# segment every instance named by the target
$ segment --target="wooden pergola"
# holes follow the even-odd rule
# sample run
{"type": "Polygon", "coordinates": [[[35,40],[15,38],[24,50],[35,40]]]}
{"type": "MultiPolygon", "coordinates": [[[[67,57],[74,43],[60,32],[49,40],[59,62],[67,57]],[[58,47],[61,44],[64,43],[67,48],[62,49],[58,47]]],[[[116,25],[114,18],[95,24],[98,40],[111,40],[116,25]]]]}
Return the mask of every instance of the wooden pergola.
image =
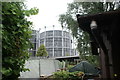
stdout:
{"type": "Polygon", "coordinates": [[[77,20],[80,28],[88,33],[90,37],[92,51],[93,55],[99,55],[100,57],[100,61],[101,71],[102,69],[101,74],[101,78],[110,79],[108,80],[115,78],[113,79],[119,78],[120,80],[120,60],[119,62],[120,58],[120,10],[116,10],[114,11],[104,12],[102,13],[87,15],[82,16],[78,14],[77,16],[77,20]]]}

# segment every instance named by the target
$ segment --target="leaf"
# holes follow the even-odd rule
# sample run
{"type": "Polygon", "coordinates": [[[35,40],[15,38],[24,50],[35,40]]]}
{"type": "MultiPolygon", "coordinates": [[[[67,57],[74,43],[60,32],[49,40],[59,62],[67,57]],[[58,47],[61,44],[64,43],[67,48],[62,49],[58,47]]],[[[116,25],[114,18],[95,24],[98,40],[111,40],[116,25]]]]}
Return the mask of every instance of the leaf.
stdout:
{"type": "MultiPolygon", "coordinates": [[[[73,38],[75,37],[77,40],[77,48],[80,54],[81,58],[81,59],[85,60],[83,59],[90,61],[91,63],[94,62],[95,59],[96,61],[96,58],[94,58],[94,61],[92,58],[93,57],[85,57],[88,56],[92,56],[91,51],[91,46],[87,46],[90,45],[90,41],[89,36],[87,33],[82,31],[83,30],[79,28],[80,24],[78,27],[78,23],[76,18],[76,14],[78,13],[82,16],[83,15],[90,14],[94,14],[103,12],[111,10],[113,10],[116,8],[113,6],[117,5],[116,6],[119,4],[114,4],[114,2],[107,2],[105,3],[101,2],[102,3],[97,2],[99,3],[95,2],[72,2],[74,3],[69,3],[67,7],[67,11],[63,14],[60,14],[59,16],[59,20],[58,20],[60,23],[62,28],[66,28],[72,31],[73,38]]],[[[120,7],[120,4],[119,5],[120,7]]]]}
{"type": "Polygon", "coordinates": [[[3,80],[6,79],[4,80],[9,80],[10,77],[11,79],[12,80],[16,80],[20,74],[21,71],[26,71],[29,69],[25,69],[24,66],[26,60],[28,60],[29,56],[28,47],[29,49],[31,42],[30,44],[29,38],[30,40],[32,30],[31,29],[32,22],[31,21],[27,21],[26,16],[30,16],[32,14],[33,15],[38,13],[38,9],[36,8],[31,9],[32,13],[29,11],[31,10],[26,10],[25,6],[23,2],[3,2],[2,5],[2,46],[3,44],[2,49],[3,49],[2,52],[2,69],[3,67],[2,73],[4,74],[3,79],[3,80]],[[14,76],[14,78],[11,78],[11,76],[14,76]]]}

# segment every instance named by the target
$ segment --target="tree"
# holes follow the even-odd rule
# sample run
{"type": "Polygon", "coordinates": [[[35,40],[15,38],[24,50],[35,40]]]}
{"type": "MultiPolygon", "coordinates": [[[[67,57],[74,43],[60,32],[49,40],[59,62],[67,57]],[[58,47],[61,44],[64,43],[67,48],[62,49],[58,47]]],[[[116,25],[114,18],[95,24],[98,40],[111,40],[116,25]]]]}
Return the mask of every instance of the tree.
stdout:
{"type": "Polygon", "coordinates": [[[29,10],[27,10],[23,2],[2,2],[2,45],[3,43],[2,50],[2,79],[5,80],[18,80],[19,75],[20,77],[20,72],[28,70],[29,69],[24,68],[25,61],[28,60],[29,56],[28,48],[30,48],[30,42],[29,40],[31,37],[32,30],[31,32],[32,25],[32,22],[28,21],[26,17],[31,16],[29,15],[34,15],[38,13],[38,9],[37,8],[33,8],[29,10]]]}
{"type": "Polygon", "coordinates": [[[91,50],[89,36],[86,32],[82,31],[78,26],[77,19],[76,20],[76,15],[78,12],[81,16],[84,15],[89,14],[93,14],[102,12],[111,11],[116,9],[120,9],[120,2],[107,2],[105,3],[101,2],[75,2],[68,4],[67,10],[65,14],[60,14],[59,18],[59,22],[60,22],[62,27],[65,27],[72,31],[73,38],[74,36],[77,40],[77,48],[80,54],[81,60],[87,60],[91,63],[92,63],[96,62],[95,55],[94,57],[91,53],[91,50]],[[90,60],[91,59],[93,60],[90,60]]]}
{"type": "Polygon", "coordinates": [[[42,44],[38,49],[37,54],[35,55],[40,56],[48,56],[45,46],[42,44]]]}

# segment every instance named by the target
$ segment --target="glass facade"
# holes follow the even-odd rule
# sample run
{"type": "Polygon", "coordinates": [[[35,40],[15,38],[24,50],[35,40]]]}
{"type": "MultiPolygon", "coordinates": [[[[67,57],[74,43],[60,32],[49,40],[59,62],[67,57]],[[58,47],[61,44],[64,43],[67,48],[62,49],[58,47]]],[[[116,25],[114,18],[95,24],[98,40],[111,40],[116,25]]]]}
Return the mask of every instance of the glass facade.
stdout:
{"type": "Polygon", "coordinates": [[[56,57],[65,56],[66,54],[70,55],[71,45],[72,47],[71,41],[71,37],[69,32],[63,31],[63,37],[62,34],[62,30],[49,30],[51,31],[42,32],[40,35],[40,45],[43,44],[44,44],[47,50],[49,57],[56,57]]]}
{"type": "Polygon", "coordinates": [[[31,53],[33,54],[30,56],[35,56],[36,54],[37,49],[39,45],[37,44],[39,44],[38,35],[37,36],[38,32],[37,30],[32,30],[32,35],[31,33],[32,37],[30,40],[30,41],[33,45],[29,50],[30,54],[31,53]]]}
{"type": "Polygon", "coordinates": [[[74,55],[74,52],[72,48],[71,50],[72,46],[71,36],[69,32],[60,30],[53,30],[47,31],[40,33],[38,32],[40,31],[34,30],[33,29],[32,38],[30,40],[33,44],[33,48],[29,49],[30,52],[33,53],[32,56],[36,56],[37,52],[37,50],[41,44],[44,44],[48,53],[48,56],[51,57],[57,57],[66,56],[70,56],[74,55]]]}

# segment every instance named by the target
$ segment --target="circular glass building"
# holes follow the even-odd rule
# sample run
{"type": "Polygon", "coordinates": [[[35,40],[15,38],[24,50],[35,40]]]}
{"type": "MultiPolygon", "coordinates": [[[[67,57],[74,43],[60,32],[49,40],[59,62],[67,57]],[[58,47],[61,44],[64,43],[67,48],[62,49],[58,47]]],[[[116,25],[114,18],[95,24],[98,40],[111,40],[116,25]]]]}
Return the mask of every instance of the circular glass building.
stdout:
{"type": "Polygon", "coordinates": [[[60,30],[49,30],[51,31],[47,31],[40,33],[39,41],[40,39],[39,43],[40,41],[40,45],[43,44],[44,44],[47,50],[49,57],[54,57],[67,56],[71,56],[72,55],[71,52],[72,43],[71,42],[71,36],[69,32],[60,30]]]}

